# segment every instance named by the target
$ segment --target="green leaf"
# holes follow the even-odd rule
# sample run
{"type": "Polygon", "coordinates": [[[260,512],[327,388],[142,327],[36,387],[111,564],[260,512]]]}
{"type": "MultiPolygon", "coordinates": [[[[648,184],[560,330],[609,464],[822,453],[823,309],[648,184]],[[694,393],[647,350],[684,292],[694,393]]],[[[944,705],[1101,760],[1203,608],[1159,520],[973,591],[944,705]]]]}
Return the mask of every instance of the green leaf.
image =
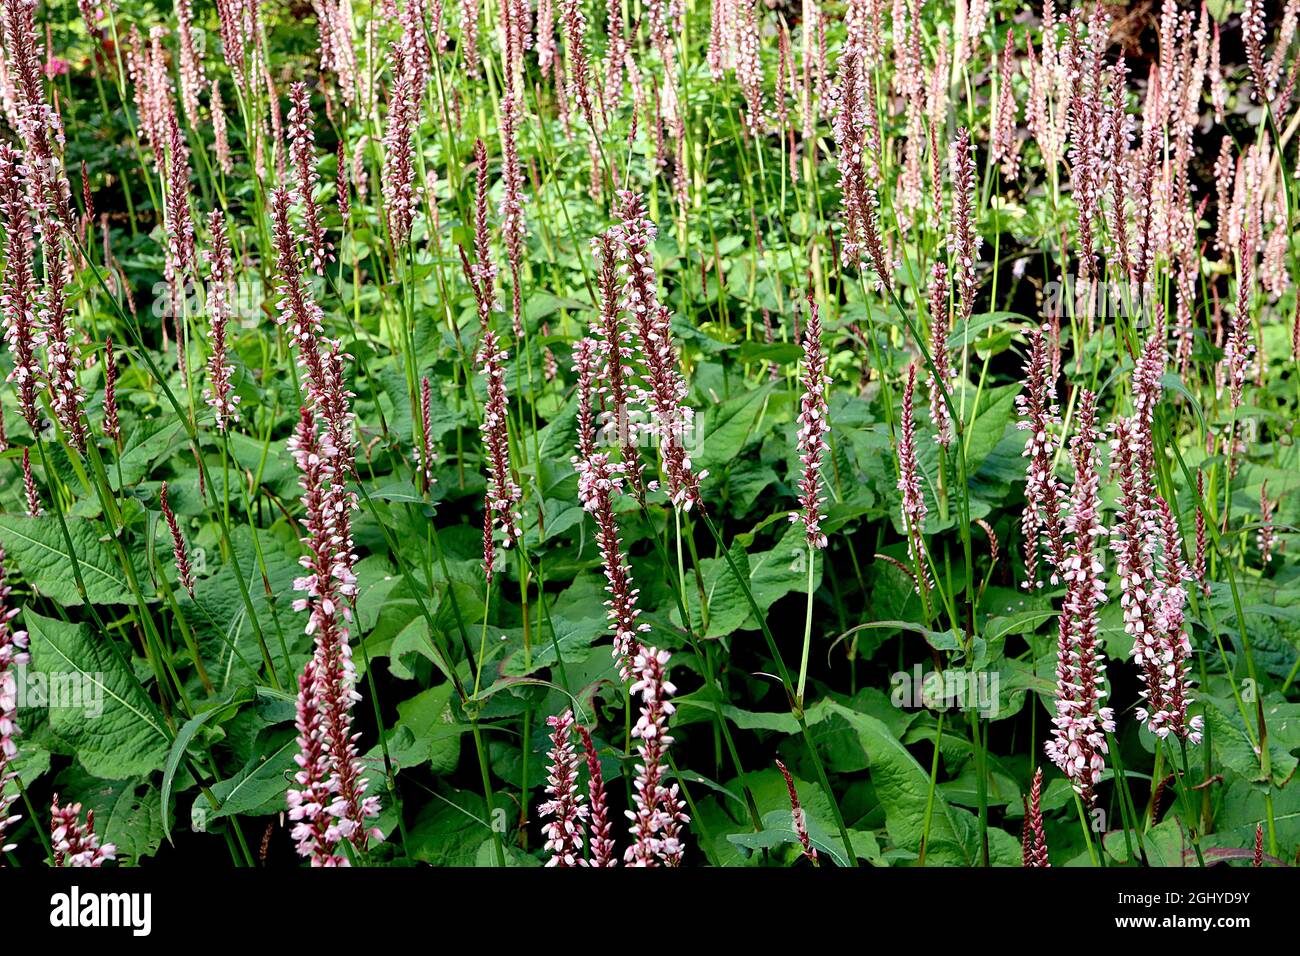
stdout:
{"type": "Polygon", "coordinates": [[[218,802],[218,808],[213,812],[203,797],[196,801],[195,807],[215,817],[234,815],[264,815],[276,813],[284,809],[284,796],[296,766],[294,759],[298,749],[297,737],[291,732],[282,730],[268,732],[257,748],[257,752],[235,776],[213,784],[210,790],[218,802]]]}
{"type": "MultiPolygon", "coordinates": [[[[204,725],[215,716],[225,713],[235,696],[233,691],[209,709],[192,717],[184,724],[173,742],[165,764],[161,796],[163,834],[171,843],[170,824],[170,795],[176,772],[193,738],[204,725]]],[[[251,694],[246,694],[244,699],[251,699],[251,694]]]]}
{"type": "MultiPolygon", "coordinates": [[[[1215,754],[1225,766],[1252,782],[1261,783],[1266,781],[1259,752],[1244,729],[1238,713],[1229,714],[1228,707],[1207,695],[1204,699],[1206,723],[1210,732],[1207,736],[1211,741],[1215,754]]],[[[1273,784],[1283,787],[1300,762],[1296,757],[1270,739],[1269,744],[1270,767],[1273,784]]]]}
{"type": "MultiPolygon", "coordinates": [[[[11,561],[34,588],[50,599],[66,606],[82,605],[83,601],[71,572],[71,558],[56,516],[46,515],[36,517],[0,514],[0,541],[11,561]]],[[[122,604],[132,601],[132,593],[127,580],[110,546],[102,542],[94,525],[86,519],[67,516],[65,520],[89,601],[95,604],[122,604]]]]}
{"type": "MultiPolygon", "coordinates": [[[[919,854],[925,826],[925,815],[929,791],[929,775],[880,720],[835,703],[828,708],[843,717],[855,731],[868,756],[872,782],[886,817],[886,830],[897,847],[919,854]]],[[[969,814],[951,807],[941,794],[935,792],[926,853],[926,864],[970,866],[977,862],[975,826],[969,814]]]]}
{"type": "MultiPolygon", "coordinates": [[[[147,477],[154,463],[183,445],[186,438],[183,422],[175,417],[167,415],[164,419],[142,419],[126,438],[120,459],[122,487],[132,485],[147,477]]],[[[110,481],[117,482],[117,475],[115,469],[109,469],[110,481]]]]}
{"type": "MultiPolygon", "coordinates": [[[[449,681],[398,704],[399,719],[389,740],[390,757],[399,769],[408,769],[428,763],[432,773],[441,774],[452,772],[459,762],[460,738],[466,727],[457,722],[451,706],[453,686],[449,681]],[[400,731],[408,732],[399,736],[400,731]]],[[[382,763],[382,750],[377,744],[368,757],[382,763]]]]}
{"type": "MultiPolygon", "coordinates": [[[[726,835],[729,842],[750,850],[771,849],[788,845],[800,846],[799,836],[794,827],[791,810],[777,810],[765,814],[762,820],[763,830],[758,832],[746,832],[726,835]]],[[[838,837],[827,834],[815,820],[805,819],[810,842],[819,854],[830,857],[837,866],[845,868],[848,864],[843,845],[838,837]]]]}
{"type": "Polygon", "coordinates": [[[59,776],[57,784],[62,802],[80,802],[85,810],[94,813],[95,829],[102,843],[112,843],[116,849],[116,862],[119,866],[132,864],[157,852],[162,838],[159,790],[147,781],[136,779],[108,781],[97,779],[75,765],[59,776]]]}
{"type": "Polygon", "coordinates": [[[106,637],[94,638],[86,624],[70,624],[25,610],[24,619],[30,636],[31,671],[46,675],[51,692],[57,689],[78,694],[77,706],[50,706],[49,715],[50,728],[58,738],[67,744],[86,770],[97,777],[114,780],[143,776],[160,768],[166,757],[171,741],[163,721],[137,679],[106,637]]]}
{"type": "Polygon", "coordinates": [[[973,475],[978,471],[983,462],[1002,440],[1008,429],[1014,430],[1013,420],[1015,416],[1015,398],[1021,387],[1015,384],[985,390],[980,399],[976,414],[967,437],[967,473],[973,475]]]}
{"type": "Polygon", "coordinates": [[[720,404],[708,406],[701,415],[696,436],[701,449],[692,457],[702,469],[716,470],[724,467],[736,457],[754,433],[760,414],[773,387],[771,382],[760,388],[749,390],[733,396],[720,404]]]}

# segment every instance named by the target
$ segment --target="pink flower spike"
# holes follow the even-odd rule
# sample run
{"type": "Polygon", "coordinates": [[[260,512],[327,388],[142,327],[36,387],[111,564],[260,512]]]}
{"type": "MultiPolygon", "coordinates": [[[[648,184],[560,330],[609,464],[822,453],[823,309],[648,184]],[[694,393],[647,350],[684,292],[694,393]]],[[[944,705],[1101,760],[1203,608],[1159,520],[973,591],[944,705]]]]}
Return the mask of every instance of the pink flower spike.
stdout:
{"type": "Polygon", "coordinates": [[[100,845],[99,839],[94,830],[94,811],[88,811],[84,823],[81,819],[82,804],[76,803],[60,807],[57,792],[52,799],[50,838],[54,867],[80,867],[99,868],[106,862],[114,860],[116,856],[116,847],[112,844],[100,845]]]}
{"type": "Polygon", "coordinates": [[[827,539],[820,526],[824,513],[825,498],[820,492],[820,474],[823,456],[829,447],[825,437],[830,431],[826,396],[830,381],[821,344],[822,329],[817,304],[810,297],[808,320],[804,329],[801,374],[804,389],[799,417],[798,445],[802,467],[800,482],[800,497],[801,511],[791,513],[790,521],[803,521],[808,546],[819,550],[826,547],[827,539]]]}
{"type": "Polygon", "coordinates": [[[18,755],[18,738],[21,732],[18,720],[18,679],[20,671],[29,663],[27,632],[14,629],[12,622],[19,610],[10,606],[11,589],[6,580],[4,551],[0,547],[0,854],[14,849],[14,845],[5,843],[5,833],[22,818],[18,815],[10,812],[18,797],[17,774],[14,763],[18,755]]]}
{"type": "Polygon", "coordinates": [[[548,717],[547,724],[551,729],[552,749],[548,752],[549,766],[545,791],[551,797],[538,807],[539,816],[554,818],[542,827],[546,838],[544,848],[550,855],[546,865],[550,867],[574,867],[582,864],[581,855],[584,843],[582,824],[590,812],[577,788],[577,771],[579,763],[572,739],[574,712],[570,709],[557,716],[548,717]]]}

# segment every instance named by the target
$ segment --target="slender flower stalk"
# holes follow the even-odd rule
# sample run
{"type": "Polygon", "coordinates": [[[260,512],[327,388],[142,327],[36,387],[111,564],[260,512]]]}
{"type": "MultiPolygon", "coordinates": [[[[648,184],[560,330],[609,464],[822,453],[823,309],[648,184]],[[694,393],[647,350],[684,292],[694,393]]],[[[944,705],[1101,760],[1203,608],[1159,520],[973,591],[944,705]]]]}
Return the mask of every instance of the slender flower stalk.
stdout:
{"type": "Polygon", "coordinates": [[[548,754],[549,765],[547,773],[545,791],[549,798],[538,807],[539,816],[553,818],[542,827],[546,838],[543,849],[550,855],[546,865],[550,867],[575,867],[581,865],[584,842],[583,825],[589,814],[589,807],[583,804],[583,797],[577,786],[579,760],[572,739],[572,733],[575,721],[572,708],[559,715],[553,715],[547,719],[552,747],[548,754]]]}

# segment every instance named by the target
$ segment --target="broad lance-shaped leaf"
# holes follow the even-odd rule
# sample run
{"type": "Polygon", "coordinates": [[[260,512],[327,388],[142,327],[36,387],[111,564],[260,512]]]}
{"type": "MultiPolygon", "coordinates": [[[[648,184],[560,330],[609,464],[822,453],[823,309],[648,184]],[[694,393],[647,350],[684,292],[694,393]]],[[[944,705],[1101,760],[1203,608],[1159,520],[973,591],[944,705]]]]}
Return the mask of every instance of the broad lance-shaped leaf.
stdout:
{"type": "Polygon", "coordinates": [[[153,855],[159,848],[162,835],[159,792],[152,782],[138,778],[108,782],[88,774],[80,767],[74,765],[60,774],[56,785],[62,801],[82,803],[84,809],[94,811],[95,829],[103,843],[113,843],[117,850],[117,866],[127,865],[153,855]]]}
{"type": "Polygon", "coordinates": [[[696,438],[702,439],[699,449],[688,449],[698,466],[708,469],[720,469],[728,465],[755,434],[764,404],[774,387],[770,383],[758,388],[745,391],[718,404],[707,406],[702,413],[696,438]]]}
{"type": "MultiPolygon", "coordinates": [[[[738,569],[748,577],[748,584],[759,607],[766,612],[779,599],[792,592],[803,592],[808,586],[808,550],[800,533],[785,535],[770,551],[747,554],[738,542],[731,546],[730,553],[738,569]]],[[[758,626],[743,590],[724,558],[705,558],[700,562],[709,614],[707,629],[703,625],[698,588],[687,588],[686,595],[694,629],[706,637],[723,637],[741,628],[757,630],[758,626]]],[[[823,569],[823,555],[819,552],[813,556],[814,563],[813,589],[820,587],[823,569]]],[[[672,615],[673,623],[680,623],[680,613],[674,609],[672,615]]]]}
{"type": "Polygon", "coordinates": [[[268,815],[284,810],[284,796],[297,769],[294,758],[298,751],[296,736],[291,730],[267,728],[259,737],[255,752],[243,768],[232,777],[214,783],[209,790],[219,805],[214,811],[203,797],[196,798],[195,806],[197,815],[215,818],[236,814],[251,815],[268,815]]]}
{"type": "MultiPolygon", "coordinates": [[[[65,606],[79,605],[83,603],[72,573],[67,544],[55,515],[36,516],[0,515],[0,541],[12,566],[41,594],[65,606]]],[[[65,519],[89,602],[97,604],[130,603],[134,597],[112,546],[100,540],[96,527],[87,520],[69,515],[65,519]]]]}
{"type": "Polygon", "coordinates": [[[192,717],[183,725],[172,743],[165,767],[161,795],[162,828],[164,836],[172,843],[170,825],[171,821],[170,796],[177,772],[191,742],[204,725],[215,717],[229,717],[239,705],[253,698],[252,688],[243,688],[238,691],[233,691],[208,709],[192,717]]]}
{"type": "MultiPolygon", "coordinates": [[[[1218,758],[1224,766],[1253,782],[1261,783],[1266,780],[1259,751],[1243,728],[1240,716],[1230,704],[1207,696],[1204,700],[1208,737],[1218,758]]],[[[1273,783],[1280,787],[1285,786],[1300,761],[1271,738],[1269,744],[1270,768],[1273,783]]]]}
{"type": "MultiPolygon", "coordinates": [[[[880,720],[838,704],[830,704],[827,709],[840,715],[851,725],[868,757],[872,782],[886,817],[886,828],[894,844],[901,849],[919,853],[925,829],[925,817],[929,791],[929,775],[880,720]]],[[[976,822],[970,813],[952,806],[936,791],[933,801],[925,859],[927,865],[973,866],[979,863],[979,837],[976,822]]],[[[990,861],[996,865],[1019,865],[1019,849],[1014,838],[1000,830],[989,828],[990,861]]]]}
{"type": "Polygon", "coordinates": [[[30,695],[38,688],[34,680],[43,681],[48,703],[50,730],[74,753],[85,770],[97,777],[116,781],[146,775],[161,768],[172,741],[164,722],[133,673],[104,637],[92,635],[87,625],[66,623],[25,610],[23,619],[29,634],[31,659],[27,689],[30,695]]]}

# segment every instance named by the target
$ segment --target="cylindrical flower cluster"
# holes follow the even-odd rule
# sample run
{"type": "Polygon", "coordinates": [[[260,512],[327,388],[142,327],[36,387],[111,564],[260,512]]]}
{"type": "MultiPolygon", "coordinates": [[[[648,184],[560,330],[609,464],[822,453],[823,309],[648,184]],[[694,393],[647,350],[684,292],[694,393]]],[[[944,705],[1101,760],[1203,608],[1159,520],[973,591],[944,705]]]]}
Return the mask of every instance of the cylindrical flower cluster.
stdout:
{"type": "Polygon", "coordinates": [[[798,446],[802,468],[799,489],[801,510],[790,514],[790,522],[803,521],[809,547],[819,549],[827,547],[827,539],[820,526],[823,516],[825,499],[820,490],[820,476],[822,457],[828,448],[825,436],[830,432],[826,394],[830,383],[821,343],[822,328],[817,303],[810,299],[808,320],[804,328],[801,374],[804,391],[800,404],[798,446]]]}
{"type": "Polygon", "coordinates": [[[194,595],[194,578],[185,542],[177,519],[170,505],[167,482],[163,482],[160,493],[160,505],[173,545],[173,549],[179,582],[192,598],[194,595]]]}
{"type": "Polygon", "coordinates": [[[623,281],[623,305],[635,325],[645,368],[645,385],[637,391],[649,414],[649,421],[645,428],[656,437],[671,503],[685,511],[702,502],[700,482],[708,473],[695,473],[686,447],[687,437],[691,435],[694,410],[686,403],[687,387],[678,367],[678,357],[671,330],[671,312],[659,302],[652,249],[656,231],[654,224],[646,217],[642,197],[627,191],[619,193],[619,209],[622,222],[611,230],[618,251],[623,281]]]}
{"type": "Polygon", "coordinates": [[[50,839],[54,867],[79,867],[100,868],[104,862],[115,860],[117,848],[112,844],[101,844],[94,828],[94,810],[87,812],[85,822],[81,821],[82,803],[60,806],[58,793],[52,799],[50,839]]]}
{"type": "Polygon", "coordinates": [[[415,86],[417,70],[409,63],[401,45],[393,44],[390,48],[392,52],[393,80],[390,90],[384,141],[384,164],[382,186],[384,205],[390,237],[394,246],[402,247],[410,240],[416,203],[415,195],[414,134],[418,122],[419,94],[415,86]]]}
{"type": "Polygon", "coordinates": [[[1070,511],[1064,522],[1071,539],[1061,574],[1067,585],[1067,594],[1059,618],[1056,708],[1053,736],[1044,747],[1049,758],[1065,773],[1088,807],[1095,801],[1095,785],[1100,781],[1108,748],[1105,734],[1115,729],[1111,709],[1105,706],[1105,667],[1097,644],[1099,633],[1099,609],[1106,599],[1099,539],[1108,534],[1100,519],[1099,478],[1097,463],[1096,397],[1092,392],[1082,392],[1077,411],[1077,431],[1070,444],[1075,473],[1070,511]]]}
{"type": "Polygon", "coordinates": [[[237,408],[240,398],[234,394],[232,382],[233,367],[229,360],[226,335],[227,327],[231,314],[231,297],[234,287],[231,251],[223,215],[219,209],[213,209],[209,217],[208,224],[211,237],[211,248],[208,254],[210,268],[207,295],[209,318],[209,344],[211,351],[208,362],[208,386],[204,393],[207,404],[213,409],[217,431],[223,432],[233,423],[239,420],[237,408]]]}
{"type": "Polygon", "coordinates": [[[16,783],[17,773],[13,768],[18,752],[17,739],[21,733],[18,721],[18,671],[28,663],[28,641],[26,631],[13,629],[12,622],[18,613],[18,608],[9,606],[11,590],[5,578],[4,551],[0,547],[0,854],[15,848],[5,842],[5,832],[20,820],[20,815],[9,813],[18,796],[16,783]]]}
{"type": "Polygon", "coordinates": [[[930,349],[933,368],[929,375],[930,407],[930,418],[936,429],[936,441],[944,449],[949,448],[952,440],[952,420],[948,402],[950,397],[952,382],[955,376],[951,364],[948,343],[950,329],[947,272],[946,264],[937,261],[934,265],[928,291],[928,299],[930,318],[930,349]]]}
{"type": "Polygon", "coordinates": [[[624,555],[613,502],[623,488],[624,467],[621,463],[611,462],[606,453],[595,453],[575,463],[579,478],[578,493],[582,508],[594,516],[597,526],[597,540],[607,583],[606,590],[610,597],[605,603],[608,610],[607,616],[614,635],[612,652],[623,680],[629,680],[633,663],[640,650],[639,635],[650,630],[648,623],[639,623],[638,591],[633,584],[631,569],[624,555]]]}
{"type": "Polygon", "coordinates": [[[665,785],[666,753],[674,738],[667,733],[669,720],[675,709],[670,699],[677,688],[666,677],[670,655],[665,651],[641,644],[633,663],[635,680],[630,689],[633,698],[640,701],[639,717],[631,733],[639,742],[637,749],[639,760],[634,781],[633,808],[625,812],[632,823],[630,830],[634,840],[623,857],[628,865],[644,867],[663,865],[674,867],[680,865],[685,849],[680,836],[681,825],[690,821],[676,784],[665,785]]]}
{"type": "Polygon", "coordinates": [[[583,823],[589,811],[577,786],[579,760],[572,738],[574,723],[574,712],[570,709],[561,714],[548,717],[547,724],[551,729],[552,748],[548,753],[549,764],[545,791],[550,798],[538,807],[539,816],[553,818],[542,827],[545,837],[544,850],[550,854],[546,866],[551,867],[573,867],[581,865],[581,856],[584,844],[583,823]]]}
{"type": "Polygon", "coordinates": [[[290,819],[296,822],[293,832],[300,854],[317,866],[347,865],[347,857],[338,851],[339,844],[346,840],[363,849],[369,838],[381,836],[366,823],[379,815],[379,797],[366,795],[368,785],[356,748],[357,735],[352,730],[351,708],[359,698],[348,630],[356,588],[350,534],[341,524],[339,497],[333,488],[347,479],[336,470],[338,460],[330,428],[321,428],[311,407],[304,406],[289,446],[301,476],[305,554],[299,561],[308,573],[294,580],[294,589],[304,596],[294,600],[294,611],[308,611],[307,634],[314,638],[313,655],[300,679],[297,724],[299,739],[297,789],[287,794],[290,819]]]}
{"type": "Polygon", "coordinates": [[[495,526],[504,532],[504,547],[510,548],[522,536],[520,505],[523,493],[514,480],[509,450],[507,393],[504,380],[507,352],[500,346],[495,332],[487,330],[482,337],[479,355],[480,368],[487,378],[487,398],[480,427],[488,474],[488,497],[495,526]]]}
{"type": "Polygon", "coordinates": [[[1025,808],[1025,823],[1023,837],[1023,863],[1024,867],[1045,868],[1050,866],[1041,810],[1042,776],[1042,768],[1036,768],[1031,787],[1030,796],[1025,808]]]}
{"type": "Polygon", "coordinates": [[[1062,522],[1065,511],[1065,488],[1055,476],[1054,462],[1059,440],[1055,430],[1060,426],[1059,409],[1055,402],[1046,327],[1030,331],[1030,356],[1025,366],[1025,389],[1015,399],[1020,418],[1017,427],[1029,433],[1023,455],[1029,459],[1026,468],[1025,507],[1022,518],[1026,572],[1025,588],[1042,587],[1037,571],[1041,535],[1045,533],[1047,541],[1046,555],[1050,569],[1050,580],[1055,586],[1065,561],[1065,545],[1062,522]]]}
{"type": "Polygon", "coordinates": [[[41,432],[40,415],[37,403],[37,392],[42,375],[35,351],[45,340],[37,324],[37,293],[32,270],[33,226],[26,182],[29,174],[20,154],[7,144],[0,144],[0,216],[3,220],[5,243],[5,262],[0,287],[0,310],[3,314],[5,338],[13,360],[13,368],[7,379],[15,386],[20,412],[34,435],[41,432]]]}
{"type": "Polygon", "coordinates": [[[590,854],[587,865],[598,868],[616,867],[618,862],[609,817],[608,803],[600,761],[590,733],[585,726],[579,725],[578,729],[581,736],[588,773],[588,791],[590,810],[590,817],[588,830],[590,854]]]}
{"type": "Polygon", "coordinates": [[[815,865],[819,865],[818,852],[811,842],[807,826],[806,815],[799,798],[793,778],[786,766],[781,760],[777,759],[775,763],[785,782],[791,806],[791,816],[794,829],[801,846],[803,855],[815,865]]]}
{"type": "Polygon", "coordinates": [[[897,487],[901,494],[901,506],[904,529],[908,540],[909,554],[915,564],[910,570],[914,578],[918,595],[930,582],[924,539],[924,525],[928,510],[925,500],[915,444],[914,401],[916,367],[913,362],[908,368],[908,375],[903,395],[899,437],[897,450],[899,477],[897,487]]]}
{"type": "Polygon", "coordinates": [[[578,375],[576,388],[578,404],[577,415],[577,453],[575,460],[585,459],[595,451],[595,434],[593,400],[596,390],[600,346],[591,337],[583,337],[576,345],[573,352],[573,371],[578,375]]]}
{"type": "Polygon", "coordinates": [[[319,179],[315,157],[315,140],[309,92],[305,83],[296,81],[290,86],[289,144],[294,172],[294,187],[302,213],[308,257],[311,267],[317,274],[323,274],[325,263],[334,259],[331,245],[326,237],[315,195],[319,179]]]}

